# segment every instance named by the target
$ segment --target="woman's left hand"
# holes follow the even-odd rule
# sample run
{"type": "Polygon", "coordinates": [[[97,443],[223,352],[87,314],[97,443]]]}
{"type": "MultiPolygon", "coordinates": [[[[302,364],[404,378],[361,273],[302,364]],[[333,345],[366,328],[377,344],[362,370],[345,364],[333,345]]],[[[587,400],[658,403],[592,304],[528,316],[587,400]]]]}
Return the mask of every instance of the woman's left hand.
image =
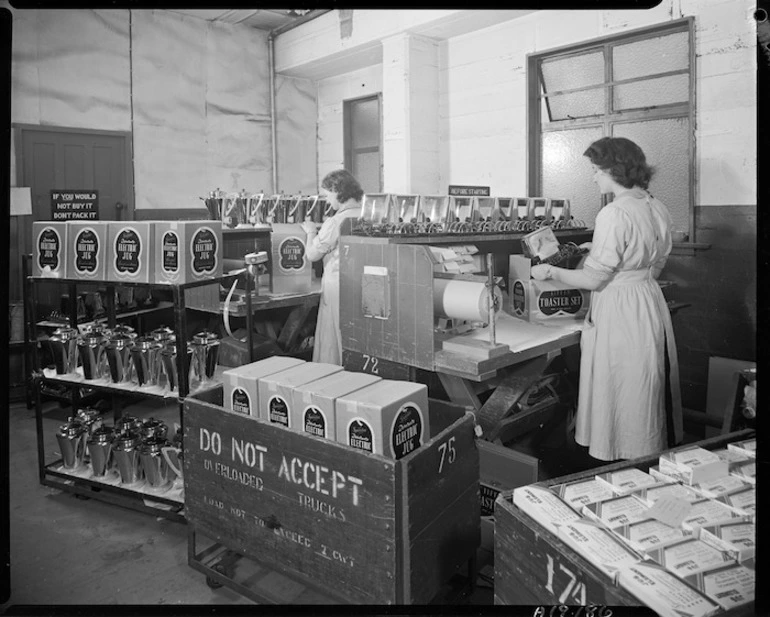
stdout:
{"type": "Polygon", "coordinates": [[[545,264],[540,264],[531,267],[530,271],[532,279],[541,280],[547,280],[551,278],[552,266],[545,264]]]}
{"type": "Polygon", "coordinates": [[[302,224],[303,229],[307,235],[313,235],[317,233],[317,228],[315,222],[305,220],[302,224]]]}

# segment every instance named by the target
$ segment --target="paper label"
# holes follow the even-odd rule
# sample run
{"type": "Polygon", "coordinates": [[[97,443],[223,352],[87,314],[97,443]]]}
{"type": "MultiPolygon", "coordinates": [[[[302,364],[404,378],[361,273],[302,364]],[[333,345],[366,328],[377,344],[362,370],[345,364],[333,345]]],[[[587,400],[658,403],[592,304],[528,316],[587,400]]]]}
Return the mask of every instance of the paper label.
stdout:
{"type": "Polygon", "coordinates": [[[327,435],[327,428],[325,416],[322,410],[314,406],[307,406],[303,413],[303,431],[310,434],[325,438],[327,435]]]}
{"type": "Polygon", "coordinates": [[[702,586],[704,593],[728,610],[737,606],[753,601],[755,597],[755,571],[742,566],[722,569],[717,571],[704,573],[702,577],[702,586]]]}
{"type": "Polygon", "coordinates": [[[279,246],[279,269],[285,273],[302,270],[305,263],[305,244],[297,237],[290,236],[284,239],[279,246]]]}
{"type": "Polygon", "coordinates": [[[681,578],[723,565],[731,559],[723,552],[699,540],[692,539],[660,549],[663,554],[663,566],[681,578]]]}
{"type": "Polygon", "coordinates": [[[588,505],[584,507],[584,512],[589,516],[593,515],[609,527],[614,527],[634,522],[648,517],[647,513],[648,507],[644,502],[633,496],[624,496],[588,505]]]}
{"type": "Polygon", "coordinates": [[[374,452],[374,440],[372,427],[366,422],[359,418],[350,422],[347,429],[347,437],[348,445],[357,449],[369,452],[374,452]]]}
{"type": "Polygon", "coordinates": [[[720,461],[718,456],[711,452],[702,448],[696,447],[679,451],[671,452],[673,463],[686,469],[690,469],[720,461]]]}
{"type": "Polygon", "coordinates": [[[202,227],[194,233],[191,241],[192,269],[196,275],[201,275],[214,272],[217,266],[217,239],[216,235],[210,228],[202,227]]]}
{"type": "Polygon", "coordinates": [[[75,267],[76,271],[82,274],[95,272],[98,267],[99,241],[97,234],[90,227],[82,230],[77,234],[75,241],[75,267]]]}
{"type": "Polygon", "coordinates": [[[672,527],[679,527],[690,512],[692,508],[691,503],[674,495],[669,494],[660,496],[649,510],[648,515],[653,518],[672,527]]]}
{"type": "Polygon", "coordinates": [[[553,490],[558,491],[558,495],[570,505],[579,507],[587,504],[605,500],[613,497],[614,493],[610,487],[594,479],[590,480],[568,483],[555,487],[551,487],[553,490]]]}
{"type": "Polygon", "coordinates": [[[137,233],[132,229],[124,227],[116,237],[115,242],[115,261],[114,265],[116,272],[131,275],[138,273],[140,267],[142,250],[141,239],[137,233]]]}
{"type": "Polygon", "coordinates": [[[525,313],[526,307],[526,296],[524,286],[520,280],[516,280],[512,289],[512,302],[513,310],[516,315],[521,316],[525,313]]]}
{"type": "Polygon", "coordinates": [[[558,525],[580,519],[580,515],[558,497],[546,489],[528,486],[514,488],[513,501],[516,506],[535,520],[552,531],[557,532],[558,525]]]}
{"type": "Polygon", "coordinates": [[[179,271],[179,237],[175,232],[169,231],[162,236],[162,249],[163,253],[162,266],[164,272],[175,273],[179,271]]]}
{"type": "Polygon", "coordinates": [[[44,229],[38,236],[38,263],[41,270],[47,267],[54,271],[59,268],[60,262],[61,247],[62,245],[60,236],[57,230],[49,227],[44,229]]]}
{"type": "Polygon", "coordinates": [[[391,429],[391,448],[394,458],[399,459],[421,446],[421,440],[423,425],[421,412],[415,404],[410,403],[402,406],[394,418],[393,425],[391,429]]]}
{"type": "Polygon", "coordinates": [[[619,566],[638,562],[640,558],[621,543],[614,539],[612,535],[606,530],[586,522],[577,521],[566,523],[559,528],[559,536],[563,538],[566,543],[597,567],[609,575],[613,577],[619,566]]]}
{"type": "Polygon", "coordinates": [[[232,393],[232,397],[231,401],[232,405],[232,410],[237,413],[241,413],[247,415],[251,415],[251,401],[248,393],[244,390],[240,388],[235,388],[232,393]]]}
{"type": "Polygon", "coordinates": [[[271,423],[280,424],[288,428],[289,426],[289,409],[285,400],[279,396],[272,396],[269,400],[268,406],[269,414],[269,420],[271,423]]]}

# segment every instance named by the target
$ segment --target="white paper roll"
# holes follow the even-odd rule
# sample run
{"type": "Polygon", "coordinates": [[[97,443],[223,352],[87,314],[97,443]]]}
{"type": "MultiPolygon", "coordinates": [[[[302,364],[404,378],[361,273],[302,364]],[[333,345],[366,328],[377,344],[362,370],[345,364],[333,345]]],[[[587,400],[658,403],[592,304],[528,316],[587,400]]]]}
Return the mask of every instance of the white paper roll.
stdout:
{"type": "MultiPolygon", "coordinates": [[[[434,282],[434,312],[436,316],[481,322],[487,322],[489,317],[489,295],[485,283],[481,282],[453,279],[442,279],[436,278],[434,282]]],[[[497,311],[502,305],[502,294],[499,288],[495,287],[495,296],[497,300],[497,311]]]]}

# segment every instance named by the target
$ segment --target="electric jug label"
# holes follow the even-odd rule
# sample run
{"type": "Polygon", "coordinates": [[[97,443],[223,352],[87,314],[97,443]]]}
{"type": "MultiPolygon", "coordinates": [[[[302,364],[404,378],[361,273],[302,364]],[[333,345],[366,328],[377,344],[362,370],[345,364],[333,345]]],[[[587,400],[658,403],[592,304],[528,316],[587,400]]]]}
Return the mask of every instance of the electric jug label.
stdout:
{"type": "Polygon", "coordinates": [[[96,271],[98,264],[98,260],[99,242],[98,237],[92,229],[86,228],[79,232],[75,239],[75,268],[78,273],[92,273],[96,271]]]}
{"type": "Polygon", "coordinates": [[[273,396],[269,401],[269,419],[271,423],[280,424],[288,428],[289,426],[289,412],[288,407],[284,399],[279,396],[273,396]]]}
{"type": "Polygon", "coordinates": [[[44,229],[38,237],[38,262],[41,269],[49,268],[52,270],[57,270],[60,264],[61,244],[61,239],[57,231],[50,227],[44,229]]]}
{"type": "Polygon", "coordinates": [[[413,451],[421,445],[422,427],[422,415],[418,407],[412,404],[403,405],[395,417],[391,431],[392,438],[391,440],[392,452],[395,458],[399,459],[413,451]]]}
{"type": "Polygon", "coordinates": [[[192,265],[193,272],[199,275],[212,272],[216,269],[217,263],[217,237],[210,228],[204,227],[198,230],[193,236],[191,241],[192,265]]]}
{"type": "Polygon", "coordinates": [[[322,411],[316,407],[310,406],[305,409],[303,416],[303,428],[304,432],[321,437],[326,437],[326,420],[322,411]]]}
{"type": "Polygon", "coordinates": [[[349,446],[368,452],[373,452],[373,432],[371,426],[360,418],[357,418],[349,423],[347,431],[347,440],[349,446]]]}
{"type": "Polygon", "coordinates": [[[132,275],[137,273],[140,267],[141,253],[142,248],[141,243],[141,239],[137,233],[131,228],[124,228],[117,236],[115,242],[115,262],[114,267],[117,272],[132,275]]]}
{"type": "Polygon", "coordinates": [[[525,292],[524,287],[521,281],[518,280],[514,282],[512,293],[513,309],[516,315],[523,315],[525,311],[525,292]]]}
{"type": "Polygon", "coordinates": [[[558,314],[576,314],[582,308],[583,300],[582,292],[576,289],[561,289],[563,290],[543,291],[538,298],[538,309],[545,315],[550,316],[558,314]]]}
{"type": "Polygon", "coordinates": [[[163,254],[162,267],[164,272],[175,273],[179,270],[179,236],[174,232],[169,231],[164,234],[162,238],[162,248],[163,254]]]}
{"type": "Polygon", "coordinates": [[[251,403],[250,398],[247,392],[240,388],[235,388],[232,393],[232,410],[237,413],[248,415],[251,415],[251,403]]]}
{"type": "Polygon", "coordinates": [[[280,269],[284,272],[290,272],[293,270],[302,270],[305,262],[305,244],[299,238],[291,236],[283,240],[279,247],[279,253],[280,257],[279,264],[280,269]]]}

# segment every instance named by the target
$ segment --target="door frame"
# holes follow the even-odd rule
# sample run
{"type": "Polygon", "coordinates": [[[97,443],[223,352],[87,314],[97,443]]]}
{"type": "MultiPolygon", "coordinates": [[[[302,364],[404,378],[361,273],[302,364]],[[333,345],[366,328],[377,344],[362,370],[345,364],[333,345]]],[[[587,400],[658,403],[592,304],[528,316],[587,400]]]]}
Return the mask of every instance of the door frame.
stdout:
{"type": "Polygon", "coordinates": [[[120,218],[124,220],[135,220],[135,209],[133,155],[133,146],[132,133],[128,131],[119,131],[73,127],[67,127],[39,124],[12,123],[11,127],[14,135],[14,141],[16,172],[16,186],[23,186],[24,156],[23,149],[24,137],[25,133],[40,132],[53,132],[83,134],[119,137],[123,139],[125,159],[126,163],[124,171],[125,175],[124,179],[128,190],[128,197],[125,215],[120,218]]]}
{"type": "Polygon", "coordinates": [[[379,138],[378,148],[379,158],[379,185],[378,192],[382,192],[384,184],[384,149],[382,92],[375,93],[343,100],[343,157],[345,169],[352,171],[353,144],[352,143],[352,120],[350,112],[350,106],[356,103],[367,100],[377,100],[378,104],[379,138]]]}

